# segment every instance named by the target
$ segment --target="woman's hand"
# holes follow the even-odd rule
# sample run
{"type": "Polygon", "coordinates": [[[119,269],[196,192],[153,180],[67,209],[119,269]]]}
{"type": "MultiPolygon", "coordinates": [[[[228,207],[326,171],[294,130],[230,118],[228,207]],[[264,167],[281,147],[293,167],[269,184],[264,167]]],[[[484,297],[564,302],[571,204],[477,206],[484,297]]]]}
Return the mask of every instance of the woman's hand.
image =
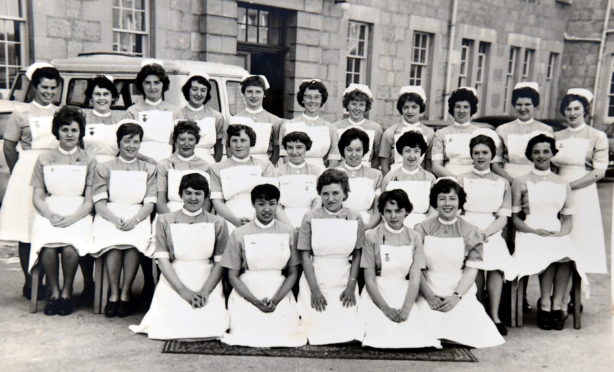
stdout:
{"type": "Polygon", "coordinates": [[[256,301],[256,302],[252,304],[259,309],[261,311],[265,313],[269,313],[273,311],[274,311],[274,307],[272,310],[269,304],[269,300],[266,298],[264,298],[264,299],[256,301]]]}
{"type": "Polygon", "coordinates": [[[66,217],[58,214],[53,213],[49,218],[48,218],[53,227],[61,227],[60,225],[64,222],[65,218],[66,217]]]}
{"type": "Polygon", "coordinates": [[[394,322],[400,322],[400,320],[399,311],[388,306],[385,307],[387,308],[382,309],[382,311],[387,318],[394,322]]]}
{"type": "Polygon", "coordinates": [[[429,298],[426,298],[427,302],[432,310],[439,310],[442,304],[444,299],[440,297],[437,296],[433,296],[429,298]]]}
{"type": "Polygon", "coordinates": [[[250,222],[251,220],[250,218],[246,217],[241,217],[240,219],[240,223],[239,227],[240,226],[244,225],[250,222]]]}
{"type": "Polygon", "coordinates": [[[406,307],[405,306],[398,310],[399,320],[400,318],[399,322],[402,322],[407,321],[408,318],[412,308],[412,306],[406,307]]]}
{"type": "Polygon", "coordinates": [[[204,301],[202,297],[201,297],[199,293],[192,291],[188,289],[184,289],[179,293],[182,298],[187,302],[194,308],[199,308],[203,306],[204,306],[204,301]]]}
{"type": "Polygon", "coordinates": [[[139,221],[136,217],[133,217],[129,219],[124,221],[122,230],[125,231],[129,231],[133,229],[138,225],[139,221]]]}
{"type": "Polygon", "coordinates": [[[342,303],[344,307],[349,307],[354,306],[356,305],[355,290],[355,286],[347,286],[346,288],[341,294],[339,298],[342,303]]]}
{"type": "Polygon", "coordinates": [[[451,310],[460,302],[460,298],[456,295],[450,295],[452,296],[445,297],[442,302],[438,309],[438,310],[443,312],[447,312],[451,310]]]}
{"type": "Polygon", "coordinates": [[[555,236],[556,232],[544,229],[534,229],[534,234],[536,234],[543,237],[551,237],[555,236]]]}
{"type": "Polygon", "coordinates": [[[311,305],[316,311],[320,312],[325,311],[327,304],[326,298],[323,295],[319,289],[316,289],[311,291],[311,305]]]}
{"type": "Polygon", "coordinates": [[[488,242],[488,238],[489,236],[484,230],[480,230],[480,235],[484,243],[487,243],[488,242]]]}

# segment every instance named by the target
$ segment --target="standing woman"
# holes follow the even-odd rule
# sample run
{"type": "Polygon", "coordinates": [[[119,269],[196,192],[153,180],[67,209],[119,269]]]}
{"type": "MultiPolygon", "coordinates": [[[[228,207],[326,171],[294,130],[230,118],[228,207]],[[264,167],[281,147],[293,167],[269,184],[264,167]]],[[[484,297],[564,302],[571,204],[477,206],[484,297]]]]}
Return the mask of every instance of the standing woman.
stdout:
{"type": "Polygon", "coordinates": [[[349,183],[347,173],[337,169],[327,169],[318,179],[317,189],[322,201],[322,207],[306,213],[300,229],[297,248],[301,254],[304,274],[299,283],[298,305],[304,329],[310,344],[315,345],[341,343],[362,339],[362,331],[356,316],[356,301],[358,294],[357,280],[359,273],[361,253],[364,239],[364,231],[362,219],[357,213],[342,206],[349,193],[349,183]]]}
{"type": "Polygon", "coordinates": [[[484,287],[486,283],[489,304],[488,310],[501,335],[506,335],[507,331],[499,317],[499,307],[502,291],[503,279],[512,280],[516,277],[514,272],[512,259],[506,242],[502,236],[502,229],[507,225],[508,219],[511,215],[511,187],[507,180],[491,171],[491,162],[496,150],[494,142],[489,136],[479,135],[472,138],[469,145],[474,167],[471,172],[460,175],[459,180],[467,195],[464,210],[464,218],[478,228],[484,242],[482,262],[476,262],[474,266],[480,270],[477,275],[477,297],[484,302],[484,287]]]}
{"type": "Polygon", "coordinates": [[[478,110],[478,99],[476,89],[469,87],[462,87],[455,90],[450,96],[448,100],[448,112],[454,117],[454,123],[437,131],[434,138],[431,157],[432,161],[432,169],[434,174],[439,177],[448,176],[456,176],[468,172],[473,168],[471,156],[469,152],[469,142],[471,138],[478,134],[485,134],[494,139],[497,148],[497,152],[493,159],[494,163],[501,162],[501,141],[495,131],[488,129],[478,127],[470,122],[471,118],[478,110]]]}
{"type": "Polygon", "coordinates": [[[92,215],[92,181],[96,163],[94,158],[86,153],[81,147],[85,128],[85,115],[76,106],[64,106],[57,111],[53,118],[52,132],[59,141],[59,147],[43,154],[37,160],[32,178],[33,196],[33,203],[36,210],[32,228],[32,247],[29,260],[30,270],[40,261],[46,275],[50,297],[44,311],[45,315],[68,315],[73,311],[72,295],[74,279],[80,257],[88,252],[91,241],[92,215]],[[62,257],[63,287],[59,286],[58,256],[62,257]]]}
{"type": "Polygon", "coordinates": [[[419,133],[423,136],[428,148],[422,152],[424,156],[424,168],[430,171],[430,165],[431,149],[435,133],[432,129],[422,123],[421,120],[425,112],[427,99],[424,89],[420,86],[405,86],[400,89],[396,107],[399,113],[403,117],[401,123],[395,124],[386,129],[382,137],[379,154],[382,173],[385,175],[392,170],[399,168],[403,163],[403,158],[396,150],[396,143],[403,133],[410,131],[419,133]]]}
{"type": "MultiPolygon", "coordinates": [[[[299,87],[297,98],[298,103],[304,108],[304,112],[300,115],[289,121],[283,123],[281,129],[280,138],[294,131],[302,131],[308,134],[312,141],[312,146],[307,155],[308,162],[331,168],[336,167],[339,163],[341,157],[338,151],[338,139],[337,130],[335,126],[320,117],[321,111],[328,98],[328,92],[324,84],[320,80],[314,79],[309,80],[304,80],[299,87]]],[[[287,156],[282,151],[281,156],[287,156]]]]}
{"type": "Polygon", "coordinates": [[[172,156],[171,136],[174,125],[174,119],[173,114],[177,109],[177,107],[164,101],[164,93],[169,89],[170,81],[168,76],[162,65],[162,62],[158,60],[144,60],[141,69],[136,77],[136,82],[135,86],[138,91],[143,94],[143,101],[134,104],[127,109],[127,113],[129,117],[139,122],[144,132],[143,139],[141,146],[140,154],[157,162],[172,156]]]}
{"type": "Polygon", "coordinates": [[[190,120],[196,122],[200,130],[200,140],[197,145],[195,151],[196,155],[210,164],[220,161],[223,154],[223,138],[225,122],[222,114],[206,105],[212,98],[211,92],[212,88],[209,75],[204,72],[194,72],[189,75],[187,80],[181,89],[184,97],[189,103],[174,113],[174,120],[190,120]]]}
{"type": "Polygon", "coordinates": [[[156,201],[156,170],[154,166],[137,158],[144,131],[137,122],[131,119],[122,120],[116,134],[119,154],[115,160],[98,165],[95,173],[93,189],[93,200],[95,204],[96,215],[93,227],[93,238],[94,242],[92,255],[96,257],[104,255],[105,264],[110,284],[110,294],[104,312],[107,317],[124,317],[130,314],[131,287],[138,269],[140,255],[145,253],[151,238],[151,229],[150,216],[156,201]],[[123,269],[123,279],[120,289],[120,277],[123,269]]]}
{"type": "Polygon", "coordinates": [[[437,209],[438,215],[416,225],[415,229],[423,238],[423,246],[426,264],[420,284],[420,297],[417,305],[429,312],[434,337],[477,348],[490,347],[503,344],[504,340],[476,297],[475,281],[477,273],[476,265],[483,259],[483,242],[479,229],[458,216],[458,210],[464,206],[466,197],[464,190],[456,181],[447,178],[438,180],[431,190],[430,199],[431,205],[437,209]]]}
{"type": "Polygon", "coordinates": [[[337,129],[338,135],[340,138],[344,131],[350,128],[360,129],[367,133],[369,140],[369,147],[365,149],[363,161],[366,165],[379,170],[379,148],[383,132],[381,125],[366,118],[365,114],[369,112],[372,106],[373,100],[373,95],[369,87],[363,84],[358,84],[352,83],[344,90],[343,101],[343,108],[348,112],[349,117],[333,124],[337,129]]]}
{"type": "Polygon", "coordinates": [[[150,339],[213,338],[221,338],[228,327],[228,317],[221,282],[223,269],[220,263],[228,237],[228,231],[224,220],[203,210],[203,203],[208,198],[209,188],[206,178],[200,174],[193,173],[182,176],[177,192],[182,196],[183,205],[180,210],[158,216],[156,231],[156,250],[154,256],[162,274],[155,291],[151,306],[139,325],[133,325],[129,328],[136,333],[146,333],[150,339]]]}
{"type": "Polygon", "coordinates": [[[605,176],[605,171],[607,167],[609,146],[607,137],[605,133],[587,125],[584,118],[590,113],[591,92],[585,89],[570,89],[561,102],[560,111],[565,117],[568,124],[568,128],[555,134],[556,145],[558,152],[552,160],[559,168],[559,174],[570,184],[572,192],[572,201],[576,209],[573,226],[570,234],[578,262],[587,273],[607,273],[607,262],[601,213],[596,183],[605,176]]]}
{"type": "Polygon", "coordinates": [[[11,174],[3,200],[0,212],[0,239],[19,242],[19,255],[21,267],[25,277],[25,281],[22,291],[25,297],[30,298],[31,287],[28,260],[30,255],[31,227],[35,210],[32,202],[33,188],[29,185],[37,158],[43,152],[57,148],[58,142],[51,129],[54,113],[57,108],[52,102],[62,81],[58,71],[51,65],[47,63],[35,63],[26,70],[26,76],[30,80],[34,95],[34,99],[26,107],[12,113],[8,120],[4,134],[3,152],[11,174]],[[21,146],[18,154],[17,150],[17,144],[21,146]]]}

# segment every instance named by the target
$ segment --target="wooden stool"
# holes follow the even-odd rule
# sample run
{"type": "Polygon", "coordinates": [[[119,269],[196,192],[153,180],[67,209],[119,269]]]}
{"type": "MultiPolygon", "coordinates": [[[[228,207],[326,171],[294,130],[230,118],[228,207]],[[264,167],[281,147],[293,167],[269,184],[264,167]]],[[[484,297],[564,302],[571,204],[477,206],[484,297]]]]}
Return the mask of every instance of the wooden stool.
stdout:
{"type": "Polygon", "coordinates": [[[39,287],[40,273],[41,269],[39,264],[36,265],[31,268],[31,283],[30,306],[30,313],[37,313],[38,295],[39,287]]]}

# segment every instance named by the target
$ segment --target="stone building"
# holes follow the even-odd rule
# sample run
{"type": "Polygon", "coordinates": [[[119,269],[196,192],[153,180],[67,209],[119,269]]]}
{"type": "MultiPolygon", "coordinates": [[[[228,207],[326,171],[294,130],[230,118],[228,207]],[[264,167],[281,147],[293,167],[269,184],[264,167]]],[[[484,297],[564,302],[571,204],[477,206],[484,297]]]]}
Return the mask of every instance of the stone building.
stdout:
{"type": "Polygon", "coordinates": [[[512,113],[510,98],[511,89],[517,81],[538,81],[542,92],[542,103],[537,116],[541,118],[557,118],[559,100],[569,87],[597,88],[593,123],[600,125],[614,123],[614,21],[609,21],[613,0],[260,0],[246,1],[224,0],[1,0],[0,19],[4,32],[0,39],[4,52],[0,54],[0,89],[8,88],[17,68],[35,61],[72,56],[86,52],[114,51],[161,58],[195,59],[240,65],[252,72],[267,74],[272,86],[267,103],[272,111],[289,118],[301,109],[294,98],[302,79],[319,78],[328,86],[330,97],[326,105],[326,118],[336,120],[342,118],[341,93],[350,81],[368,84],[375,93],[375,101],[370,117],[385,126],[399,120],[395,106],[399,87],[408,84],[422,84],[429,96],[427,120],[447,119],[446,99],[450,91],[461,85],[475,86],[481,94],[479,115],[508,115],[512,113]]]}

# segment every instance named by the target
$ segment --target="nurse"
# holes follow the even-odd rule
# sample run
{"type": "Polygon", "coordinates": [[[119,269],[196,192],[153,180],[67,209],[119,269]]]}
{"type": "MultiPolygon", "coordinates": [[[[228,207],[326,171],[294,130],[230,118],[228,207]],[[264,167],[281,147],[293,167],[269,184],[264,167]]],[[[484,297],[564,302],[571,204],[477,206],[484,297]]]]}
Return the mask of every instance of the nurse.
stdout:
{"type": "Polygon", "coordinates": [[[30,184],[35,163],[40,154],[49,150],[57,149],[58,141],[51,131],[53,115],[57,108],[53,103],[58,89],[62,81],[59,73],[51,64],[39,62],[32,65],[26,70],[26,77],[30,80],[34,95],[34,99],[23,108],[12,113],[8,120],[4,134],[3,152],[11,174],[3,200],[0,212],[0,239],[19,242],[19,255],[21,267],[25,277],[25,281],[22,291],[24,297],[30,298],[31,285],[28,260],[30,255],[31,227],[35,211],[32,201],[33,189],[30,184]],[[18,143],[20,147],[19,154],[17,150],[18,143]]]}
{"type": "Polygon", "coordinates": [[[400,89],[396,107],[402,118],[400,123],[392,125],[384,131],[381,142],[379,154],[382,173],[385,175],[392,170],[399,168],[403,163],[402,156],[396,150],[396,143],[403,133],[410,131],[416,132],[421,134],[427,144],[427,149],[423,151],[425,163],[424,167],[430,171],[430,156],[433,139],[435,134],[433,130],[421,122],[425,112],[427,99],[424,89],[420,86],[405,86],[400,89]]]}
{"type": "Polygon", "coordinates": [[[50,298],[44,310],[45,315],[67,315],[73,312],[72,294],[74,279],[80,257],[86,254],[90,245],[92,222],[92,181],[96,162],[94,158],[86,153],[80,146],[85,127],[85,115],[76,106],[64,106],[55,113],[51,130],[59,142],[59,147],[42,154],[36,162],[31,184],[34,189],[33,196],[33,203],[36,210],[32,228],[32,247],[29,261],[31,270],[39,261],[45,271],[50,298]],[[58,267],[59,260],[62,264],[63,284],[60,289],[58,267]]]}
{"type": "Polygon", "coordinates": [[[404,226],[403,221],[413,207],[404,191],[397,189],[392,191],[386,191],[379,197],[378,208],[384,220],[374,229],[368,230],[365,235],[365,242],[361,259],[361,267],[364,271],[366,289],[362,292],[358,307],[359,316],[365,327],[365,334],[362,345],[380,348],[406,348],[441,347],[440,341],[432,335],[427,312],[415,305],[419,290],[421,271],[425,266],[422,238],[418,233],[404,226]]]}
{"type": "Polygon", "coordinates": [[[234,230],[230,238],[222,259],[222,266],[228,269],[229,280],[233,288],[228,300],[228,310],[230,317],[230,330],[222,339],[225,344],[257,347],[296,347],[305,345],[307,340],[300,326],[299,315],[294,297],[290,291],[298,277],[298,267],[300,260],[295,247],[294,228],[277,220],[276,214],[280,193],[276,187],[270,184],[256,185],[251,192],[251,198],[256,217],[253,221],[234,230]],[[288,272],[284,277],[282,270],[288,272]]]}
{"type": "Polygon", "coordinates": [[[366,165],[379,170],[379,148],[383,131],[381,125],[364,117],[369,112],[372,106],[373,100],[373,94],[367,85],[351,83],[345,90],[343,96],[343,108],[348,112],[349,117],[334,123],[340,138],[344,131],[350,128],[362,129],[369,136],[369,146],[365,151],[363,161],[366,165]]]}
{"type": "Polygon", "coordinates": [[[183,175],[177,190],[182,198],[183,204],[180,210],[158,216],[156,231],[156,250],[154,256],[162,274],[155,291],[151,306],[139,325],[131,325],[129,329],[136,333],[146,333],[150,339],[174,339],[221,338],[228,327],[228,319],[221,281],[223,269],[220,263],[228,237],[226,221],[203,210],[203,204],[209,193],[209,186],[205,177],[197,173],[183,175]]]}
{"type": "Polygon", "coordinates": [[[400,154],[402,161],[402,166],[388,173],[384,178],[382,184],[382,190],[389,191],[396,189],[401,189],[407,194],[412,204],[412,209],[405,218],[404,225],[409,228],[413,228],[417,223],[421,222],[430,217],[436,215],[435,209],[430,206],[429,197],[431,188],[436,179],[433,174],[423,169],[421,165],[425,158],[425,154],[428,147],[423,135],[414,131],[408,131],[401,135],[397,141],[395,150],[397,154],[400,154]]]}
{"type": "Polygon", "coordinates": [[[493,163],[502,162],[501,154],[502,150],[500,137],[493,130],[476,126],[470,122],[471,118],[478,110],[478,99],[476,90],[471,87],[460,87],[451,94],[448,100],[448,112],[454,117],[454,123],[437,131],[434,137],[431,156],[433,173],[438,177],[455,176],[471,171],[472,167],[472,160],[469,151],[469,142],[471,138],[479,134],[485,134],[493,139],[497,147],[497,152],[493,158],[493,163]]]}
{"type": "Polygon", "coordinates": [[[201,139],[198,143],[195,150],[196,155],[210,164],[220,161],[223,154],[223,139],[225,122],[222,114],[206,104],[213,98],[211,93],[212,87],[209,75],[204,72],[192,72],[181,89],[182,93],[188,104],[174,113],[174,119],[179,120],[190,120],[196,122],[200,130],[200,135],[201,139]]]}
{"type": "Polygon", "coordinates": [[[437,209],[438,215],[416,225],[415,229],[423,238],[423,242],[426,264],[420,284],[420,297],[417,305],[428,312],[433,326],[432,335],[441,340],[446,340],[472,347],[479,348],[498,346],[505,342],[492,321],[486,313],[481,303],[477,300],[475,282],[477,271],[476,264],[483,259],[483,240],[478,229],[458,216],[458,210],[464,206],[466,197],[464,190],[454,179],[439,179],[431,189],[430,199],[431,205],[437,209]]]}
{"type": "Polygon", "coordinates": [[[512,280],[516,277],[512,260],[507,244],[502,236],[502,229],[507,225],[508,219],[511,215],[511,187],[507,180],[491,171],[491,161],[496,150],[494,142],[489,136],[479,135],[472,138],[469,145],[474,164],[473,171],[459,176],[459,181],[467,194],[463,218],[478,227],[484,241],[482,262],[476,262],[473,266],[479,269],[476,281],[479,299],[484,302],[485,296],[484,292],[485,284],[488,298],[489,313],[501,335],[506,335],[507,331],[499,317],[499,306],[501,298],[503,279],[512,280]]]}
{"type": "Polygon", "coordinates": [[[229,124],[241,124],[246,125],[252,128],[256,134],[256,142],[251,151],[253,157],[262,160],[270,160],[272,164],[277,164],[279,157],[280,128],[283,120],[275,115],[267,111],[263,107],[263,101],[270,86],[267,79],[264,75],[249,75],[242,80],[241,85],[241,90],[246,106],[243,110],[239,112],[230,118],[229,124]]]}
{"type": "Polygon", "coordinates": [[[131,289],[138,267],[140,254],[145,254],[151,238],[151,228],[150,215],[156,202],[156,170],[154,166],[137,158],[144,131],[137,122],[131,119],[122,120],[116,134],[119,153],[116,159],[97,166],[93,184],[93,200],[95,204],[96,215],[93,226],[93,257],[104,256],[105,266],[110,283],[110,293],[104,312],[106,317],[124,317],[131,313],[131,289]],[[120,289],[120,277],[123,270],[123,277],[120,289]]]}
{"type": "Polygon", "coordinates": [[[306,163],[305,158],[306,153],[311,148],[312,142],[308,135],[303,132],[291,132],[284,137],[282,141],[283,147],[287,154],[288,161],[285,163],[279,163],[275,171],[275,177],[279,180],[280,192],[280,198],[279,203],[283,208],[283,213],[290,222],[292,226],[298,229],[302,222],[304,216],[307,211],[319,207],[321,204],[316,188],[318,178],[324,170],[322,166],[306,163]]]}
{"type": "Polygon", "coordinates": [[[177,109],[177,107],[164,101],[163,95],[169,88],[170,80],[160,60],[144,60],[141,69],[136,77],[136,82],[135,86],[138,91],[143,94],[143,100],[130,106],[127,110],[127,115],[131,118],[138,121],[144,131],[143,141],[141,145],[140,154],[156,162],[169,157],[172,155],[171,137],[174,125],[174,119],[173,114],[177,109]]]}
{"type": "MultiPolygon", "coordinates": [[[[337,130],[335,126],[320,117],[323,106],[326,102],[328,97],[328,92],[325,85],[319,80],[315,79],[303,80],[297,93],[297,102],[304,108],[304,112],[300,115],[289,121],[283,122],[280,133],[280,138],[294,131],[302,131],[308,134],[312,141],[312,146],[306,156],[307,162],[318,165],[333,168],[339,164],[341,157],[338,151],[338,139],[337,130]]],[[[286,157],[286,153],[282,151],[280,155],[286,157]]]]}
{"type": "Polygon", "coordinates": [[[355,128],[350,128],[343,132],[339,141],[338,148],[343,157],[342,165],[337,168],[344,171],[348,174],[350,190],[348,197],[344,204],[345,207],[351,209],[360,214],[367,229],[377,226],[380,218],[377,212],[377,198],[381,192],[382,174],[379,170],[373,168],[363,163],[365,150],[369,148],[370,141],[366,132],[361,129],[355,128]]]}
{"type": "Polygon", "coordinates": [[[299,283],[298,305],[305,333],[310,344],[315,345],[342,343],[362,339],[362,328],[356,317],[356,299],[358,295],[357,281],[364,236],[363,220],[357,213],[342,206],[349,192],[349,183],[347,173],[337,169],[327,169],[318,179],[317,189],[322,201],[322,207],[307,213],[300,228],[297,248],[301,255],[304,274],[299,283]]]}

